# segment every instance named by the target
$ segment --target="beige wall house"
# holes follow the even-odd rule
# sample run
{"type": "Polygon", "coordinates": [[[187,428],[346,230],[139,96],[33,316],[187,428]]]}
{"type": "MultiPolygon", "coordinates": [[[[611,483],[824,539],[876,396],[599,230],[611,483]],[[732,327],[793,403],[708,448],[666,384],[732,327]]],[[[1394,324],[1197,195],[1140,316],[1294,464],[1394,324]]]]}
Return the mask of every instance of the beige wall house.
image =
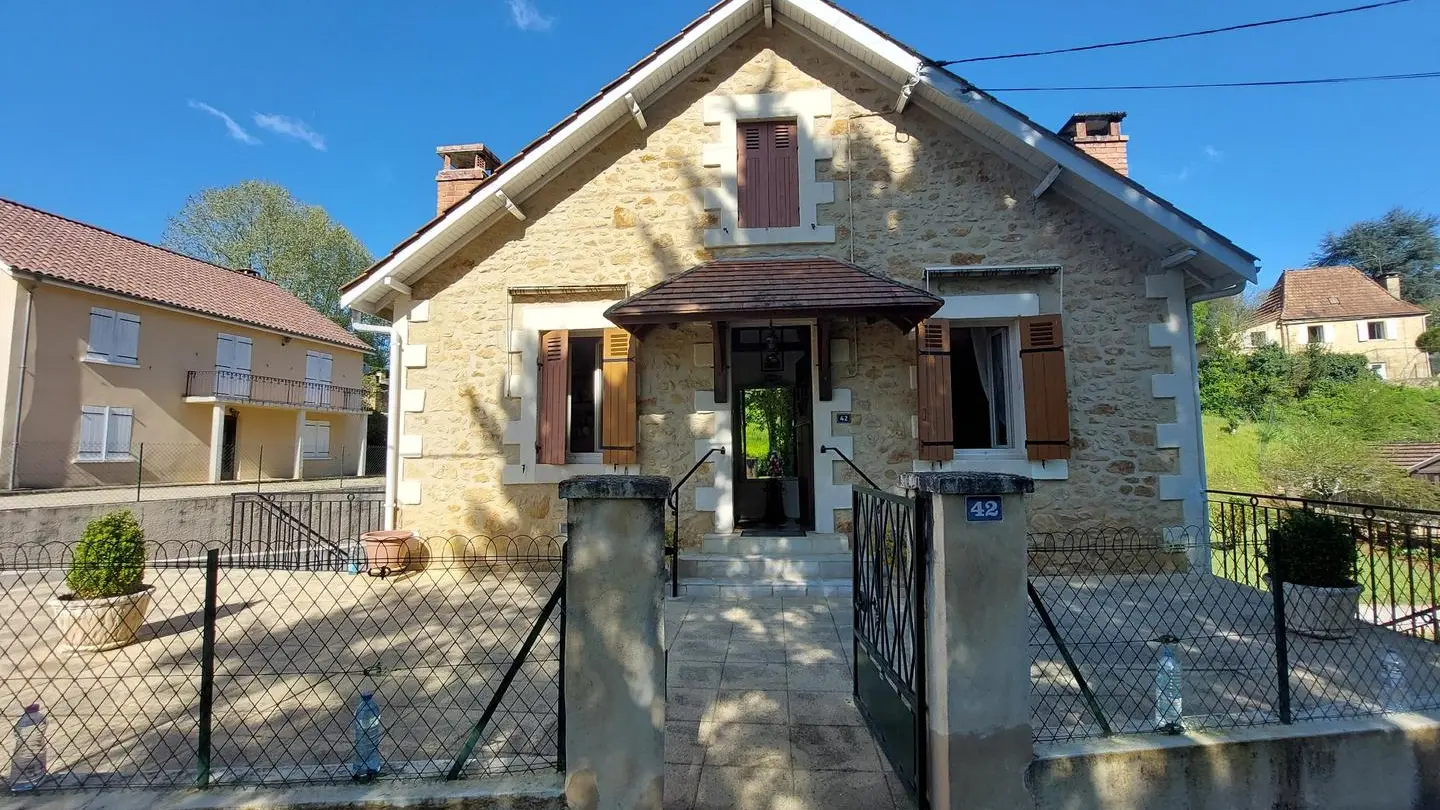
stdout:
{"type": "Polygon", "coordinates": [[[1319,345],[1332,352],[1366,355],[1372,370],[1383,379],[1400,382],[1432,378],[1429,356],[1415,345],[1426,326],[1427,310],[1400,299],[1400,276],[1391,275],[1378,282],[1351,265],[1286,270],[1262,302],[1246,331],[1244,347],[1249,350],[1268,345],[1278,345],[1287,352],[1304,350],[1308,345],[1319,345]]]}
{"type": "Polygon", "coordinates": [[[0,453],[7,486],[12,489],[135,483],[138,473],[146,483],[188,482],[353,474],[363,465],[366,409],[360,387],[365,343],[276,285],[249,273],[225,269],[14,202],[0,200],[0,317],[8,326],[0,335],[3,449],[0,453]]]}
{"type": "Polygon", "coordinates": [[[1019,473],[1038,479],[1031,524],[1046,529],[1101,525],[1159,530],[1203,522],[1203,471],[1189,314],[1191,301],[1234,294],[1255,277],[1254,258],[1127,177],[1120,113],[1075,116],[1057,136],[831,4],[814,0],[730,0],[714,7],[551,131],[502,164],[477,144],[442,149],[438,215],[344,290],[344,304],[392,318],[400,342],[391,382],[399,390],[398,463],[390,475],[400,525],[427,534],[556,534],[566,520],[556,482],[582,473],[660,474],[679,482],[699,460],[708,459],[679,491],[682,544],[710,549],[745,530],[823,540],[849,528],[852,485],[864,482],[841,456],[886,490],[907,470],[971,470],[1019,473]],[[1120,169],[1086,154],[1095,147],[1120,169]]]}

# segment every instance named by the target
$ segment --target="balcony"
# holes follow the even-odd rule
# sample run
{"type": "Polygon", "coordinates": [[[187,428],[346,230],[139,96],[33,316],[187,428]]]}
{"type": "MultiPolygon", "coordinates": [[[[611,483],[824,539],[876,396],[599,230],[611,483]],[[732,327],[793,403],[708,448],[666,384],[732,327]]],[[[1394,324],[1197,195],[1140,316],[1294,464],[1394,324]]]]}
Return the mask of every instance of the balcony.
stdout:
{"type": "Polygon", "coordinates": [[[188,371],[184,399],[188,402],[228,402],[249,404],[254,406],[362,413],[368,411],[366,393],[360,388],[350,388],[327,384],[254,375],[244,373],[208,371],[188,371]]]}

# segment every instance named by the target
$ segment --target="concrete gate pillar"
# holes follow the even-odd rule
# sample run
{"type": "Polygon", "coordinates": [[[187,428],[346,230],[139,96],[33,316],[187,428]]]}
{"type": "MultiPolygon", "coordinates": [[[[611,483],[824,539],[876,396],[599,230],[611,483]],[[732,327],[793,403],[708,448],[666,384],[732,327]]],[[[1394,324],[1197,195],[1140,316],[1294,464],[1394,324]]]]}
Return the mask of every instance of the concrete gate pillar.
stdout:
{"type": "Polygon", "coordinates": [[[979,473],[902,473],[899,485],[931,494],[934,530],[927,592],[929,596],[927,634],[930,800],[935,810],[1007,810],[1032,806],[1024,779],[1033,754],[1029,701],[1030,667],[1027,621],[1027,546],[1025,494],[1033,492],[1033,480],[1021,476],[979,473]]]}
{"type": "Polygon", "coordinates": [[[663,797],[666,673],[662,626],[662,555],[664,543],[663,505],[671,484],[665,476],[611,476],[574,477],[559,484],[559,496],[567,501],[568,525],[563,679],[567,802],[571,810],[661,810],[663,797]]]}

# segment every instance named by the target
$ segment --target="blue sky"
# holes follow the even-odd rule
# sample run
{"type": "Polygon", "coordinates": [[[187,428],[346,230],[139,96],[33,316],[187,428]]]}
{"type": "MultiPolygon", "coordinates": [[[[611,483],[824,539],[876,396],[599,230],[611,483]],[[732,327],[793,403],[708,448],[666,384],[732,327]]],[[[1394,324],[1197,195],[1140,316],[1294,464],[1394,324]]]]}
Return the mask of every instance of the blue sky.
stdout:
{"type": "MultiPolygon", "coordinates": [[[[437,144],[483,141],[505,158],[558,120],[705,8],[709,0],[602,3],[578,0],[471,0],[465,3],[307,2],[53,2],[8,4],[0,19],[7,36],[0,82],[0,195],[154,242],[189,193],[258,176],[284,184],[352,229],[378,256],[433,214],[437,144]]],[[[1440,163],[1433,150],[1440,127],[1440,80],[1304,88],[1082,93],[1000,93],[1001,98],[1047,126],[1057,127],[1072,111],[1126,109],[1132,175],[1261,257],[1268,283],[1281,268],[1303,264],[1323,233],[1398,205],[1440,212],[1440,163]]],[[[1440,29],[1440,2],[1420,0],[1409,5],[1321,21],[1101,52],[959,66],[959,73],[982,87],[1243,80],[1436,70],[1432,33],[1440,29]]],[[[1218,0],[1208,3],[1103,2],[959,3],[952,0],[842,0],[849,9],[934,58],[955,58],[1159,34],[1337,8],[1350,0],[1218,0]]]]}

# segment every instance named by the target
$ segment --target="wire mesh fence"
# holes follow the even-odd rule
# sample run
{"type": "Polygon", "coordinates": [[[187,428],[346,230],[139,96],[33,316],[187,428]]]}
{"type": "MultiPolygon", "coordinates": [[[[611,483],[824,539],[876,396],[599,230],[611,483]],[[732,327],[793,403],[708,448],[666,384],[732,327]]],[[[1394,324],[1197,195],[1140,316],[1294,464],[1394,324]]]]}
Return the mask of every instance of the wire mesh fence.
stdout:
{"type": "MultiPolygon", "coordinates": [[[[0,563],[0,703],[15,720],[32,703],[44,714],[43,751],[49,771],[40,788],[167,787],[349,781],[357,771],[357,704],[367,692],[379,708],[379,779],[462,778],[557,769],[561,762],[563,724],[558,710],[563,603],[561,543],[555,538],[475,538],[416,541],[405,556],[380,551],[345,561],[307,561],[284,570],[249,566],[246,554],[196,547],[147,566],[144,591],[109,605],[111,618],[95,619],[98,604],[65,599],[67,574],[78,569],[65,546],[32,546],[0,563]],[[111,649],[90,649],[132,632],[134,641],[111,649]]],[[[4,774],[15,749],[0,755],[4,774]]]]}
{"type": "Polygon", "coordinates": [[[218,469],[212,470],[211,446],[200,442],[137,442],[118,448],[101,449],[62,442],[23,442],[4,448],[7,475],[13,470],[13,484],[0,498],[0,509],[153,500],[244,491],[280,491],[313,485],[318,480],[340,488],[375,486],[385,472],[386,447],[335,444],[324,448],[307,449],[288,442],[241,443],[220,453],[218,469]]]}
{"type": "Polygon", "coordinates": [[[1295,616],[1307,610],[1308,593],[1282,580],[1272,588],[1264,532],[1223,532],[1215,528],[1160,533],[1129,529],[1100,529],[1030,536],[1032,723],[1038,741],[1053,741],[1111,734],[1222,728],[1440,708],[1440,647],[1427,638],[1377,621],[1383,614],[1353,608],[1330,627],[1297,629],[1295,616]],[[1166,689],[1170,680],[1178,681],[1178,694],[1166,689]]]}

